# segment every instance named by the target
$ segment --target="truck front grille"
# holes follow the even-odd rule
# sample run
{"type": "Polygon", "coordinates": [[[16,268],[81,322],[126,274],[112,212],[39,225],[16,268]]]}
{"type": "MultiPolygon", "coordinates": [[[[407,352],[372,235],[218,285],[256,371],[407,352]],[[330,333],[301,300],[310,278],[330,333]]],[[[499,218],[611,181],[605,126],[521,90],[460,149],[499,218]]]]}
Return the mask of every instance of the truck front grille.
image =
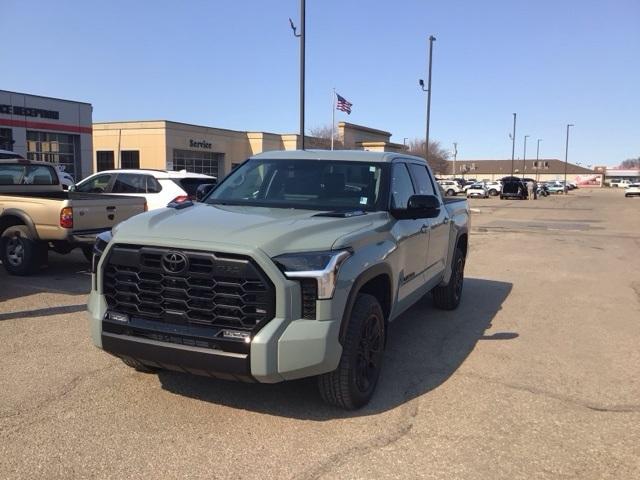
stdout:
{"type": "Polygon", "coordinates": [[[250,257],[220,253],[118,244],[110,250],[103,269],[103,290],[109,309],[141,318],[173,324],[230,328],[255,332],[275,316],[275,289],[266,275],[250,257]]]}

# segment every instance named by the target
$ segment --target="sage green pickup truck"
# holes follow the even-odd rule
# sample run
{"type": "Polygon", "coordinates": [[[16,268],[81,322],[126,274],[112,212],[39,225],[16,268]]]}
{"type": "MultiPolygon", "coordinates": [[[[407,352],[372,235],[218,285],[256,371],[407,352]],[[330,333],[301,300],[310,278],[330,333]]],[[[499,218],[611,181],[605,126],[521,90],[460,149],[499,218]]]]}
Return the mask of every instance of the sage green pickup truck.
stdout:
{"type": "Polygon", "coordinates": [[[0,258],[7,272],[14,275],[27,275],[33,273],[42,265],[46,263],[49,249],[64,254],[80,247],[90,259],[97,234],[108,230],[121,221],[146,210],[146,201],[140,198],[79,193],[64,191],[59,176],[59,170],[51,163],[31,161],[17,158],[0,158],[0,258]]]}
{"type": "Polygon", "coordinates": [[[324,401],[346,409],[358,409],[370,400],[377,386],[389,325],[424,295],[430,294],[436,307],[455,310],[461,300],[469,231],[469,208],[465,199],[445,199],[424,159],[401,154],[358,151],[284,151],[264,153],[250,158],[217,185],[201,203],[186,202],[137,216],[114,227],[112,234],[100,234],[94,249],[94,281],[88,304],[93,343],[137,370],[149,372],[166,369],[228,379],[270,383],[315,376],[324,401]]]}

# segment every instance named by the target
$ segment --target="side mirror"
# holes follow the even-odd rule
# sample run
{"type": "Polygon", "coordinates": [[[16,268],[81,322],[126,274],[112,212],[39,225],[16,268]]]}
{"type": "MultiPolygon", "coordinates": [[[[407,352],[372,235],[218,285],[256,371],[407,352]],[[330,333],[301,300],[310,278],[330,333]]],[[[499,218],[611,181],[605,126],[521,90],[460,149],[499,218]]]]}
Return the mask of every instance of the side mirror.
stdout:
{"type": "Polygon", "coordinates": [[[435,195],[414,195],[409,198],[406,209],[398,209],[391,212],[396,218],[401,219],[433,218],[439,215],[440,211],[440,201],[435,195]]]}
{"type": "Polygon", "coordinates": [[[210,191],[214,188],[216,184],[214,183],[210,183],[206,184],[202,184],[197,187],[196,192],[196,201],[199,202],[205,197],[209,194],[210,191]]]}

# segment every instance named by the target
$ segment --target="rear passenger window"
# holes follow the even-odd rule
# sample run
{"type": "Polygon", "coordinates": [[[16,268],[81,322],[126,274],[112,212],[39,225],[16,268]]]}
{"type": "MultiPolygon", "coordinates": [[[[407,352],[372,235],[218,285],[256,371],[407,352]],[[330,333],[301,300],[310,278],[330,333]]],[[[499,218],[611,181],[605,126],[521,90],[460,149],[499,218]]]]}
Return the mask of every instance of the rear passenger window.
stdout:
{"type": "Polygon", "coordinates": [[[391,209],[403,209],[407,208],[408,201],[411,196],[415,194],[413,185],[405,164],[401,163],[393,164],[391,188],[392,189],[391,202],[391,209]]]}
{"type": "Polygon", "coordinates": [[[113,193],[136,194],[142,194],[147,193],[146,180],[145,175],[127,174],[118,174],[114,183],[112,190],[113,193]]]}
{"type": "Polygon", "coordinates": [[[417,192],[417,194],[424,195],[435,195],[433,185],[429,174],[427,170],[426,166],[414,164],[409,164],[409,169],[414,179],[417,192]]]}
{"type": "Polygon", "coordinates": [[[146,178],[146,192],[149,193],[157,193],[161,192],[162,188],[160,184],[154,177],[150,176],[145,176],[146,178]]]}

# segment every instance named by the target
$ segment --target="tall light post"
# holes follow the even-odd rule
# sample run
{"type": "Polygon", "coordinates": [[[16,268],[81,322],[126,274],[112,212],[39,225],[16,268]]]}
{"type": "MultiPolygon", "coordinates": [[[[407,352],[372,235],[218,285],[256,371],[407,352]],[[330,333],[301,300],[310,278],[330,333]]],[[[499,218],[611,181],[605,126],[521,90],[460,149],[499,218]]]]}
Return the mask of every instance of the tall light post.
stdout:
{"type": "Polygon", "coordinates": [[[408,139],[408,137],[404,137],[403,140],[403,146],[405,147],[405,151],[406,149],[407,144],[406,143],[408,139]]]}
{"type": "Polygon", "coordinates": [[[301,149],[305,150],[305,25],[306,21],[305,8],[305,0],[300,0],[300,33],[298,33],[293,21],[289,18],[290,25],[293,31],[294,36],[300,38],[300,83],[299,92],[300,98],[299,115],[301,143],[301,149]]]}
{"type": "Polygon", "coordinates": [[[421,89],[427,93],[426,122],[425,152],[425,160],[429,161],[428,160],[429,137],[430,129],[430,110],[431,102],[432,80],[432,64],[433,42],[437,39],[431,34],[428,39],[429,41],[429,51],[428,68],[427,87],[425,88],[423,79],[419,79],[419,85],[423,88],[421,89]]]}
{"type": "Polygon", "coordinates": [[[564,180],[564,194],[566,195],[568,190],[567,185],[567,176],[568,156],[569,134],[569,128],[574,126],[574,124],[567,124],[566,129],[566,137],[565,158],[564,180]]]}
{"type": "Polygon", "coordinates": [[[457,142],[454,142],[453,144],[454,148],[453,153],[454,157],[453,164],[453,178],[455,179],[456,170],[456,166],[457,154],[458,153],[457,148],[457,142]]]}
{"type": "Polygon", "coordinates": [[[525,178],[526,162],[526,152],[527,138],[531,136],[529,135],[525,135],[524,138],[524,143],[523,162],[522,176],[523,180],[525,178]]]}
{"type": "Polygon", "coordinates": [[[516,128],[516,124],[517,114],[513,112],[513,132],[511,135],[512,143],[512,147],[511,168],[511,175],[513,178],[514,172],[515,149],[516,128]]]}
{"type": "Polygon", "coordinates": [[[536,182],[540,181],[539,180],[539,167],[540,169],[539,162],[539,157],[540,141],[541,143],[542,139],[537,139],[536,161],[536,182]]]}

